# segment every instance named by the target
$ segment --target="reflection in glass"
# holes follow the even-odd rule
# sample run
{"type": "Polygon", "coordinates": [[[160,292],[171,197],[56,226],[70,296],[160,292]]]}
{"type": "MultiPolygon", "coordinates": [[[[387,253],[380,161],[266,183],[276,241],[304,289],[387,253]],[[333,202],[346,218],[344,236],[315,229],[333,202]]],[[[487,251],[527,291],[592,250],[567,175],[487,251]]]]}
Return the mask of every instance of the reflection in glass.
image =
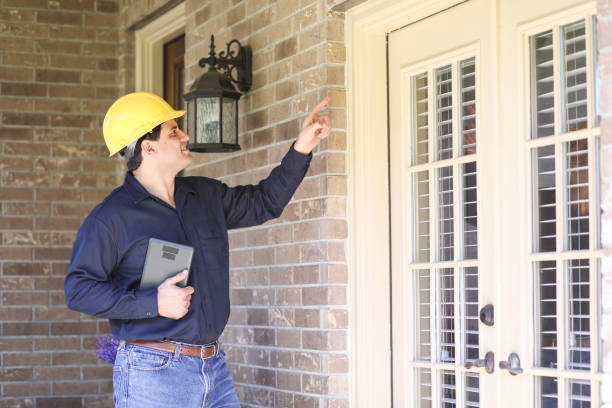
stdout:
{"type": "Polygon", "coordinates": [[[441,382],[440,406],[443,408],[456,408],[456,382],[455,375],[454,371],[442,370],[440,374],[441,379],[440,384],[441,382]]]}
{"type": "Polygon", "coordinates": [[[558,382],[557,378],[545,377],[539,377],[539,384],[540,404],[540,408],[558,408],[558,382]]]}
{"type": "MultiPolygon", "coordinates": [[[[599,121],[601,113],[599,101],[599,94],[601,87],[599,75],[599,65],[597,52],[592,52],[591,55],[592,60],[591,65],[591,73],[594,84],[594,93],[592,103],[594,114],[594,122],[591,127],[599,127],[599,121]]],[[[598,50],[597,37],[597,15],[593,15],[591,18],[591,37],[592,39],[591,50],[598,50]]]]}
{"type": "Polygon", "coordinates": [[[417,309],[416,311],[417,337],[416,341],[417,347],[417,358],[421,360],[431,360],[431,329],[430,325],[431,319],[431,307],[430,270],[416,270],[417,309]]]}
{"type": "Polygon", "coordinates": [[[423,73],[412,78],[412,89],[414,112],[413,122],[414,126],[413,131],[413,144],[412,148],[413,154],[413,164],[423,164],[428,162],[428,86],[427,73],[423,73]]]}
{"type": "Polygon", "coordinates": [[[454,314],[455,299],[454,298],[454,272],[452,268],[439,269],[439,309],[438,309],[440,333],[440,351],[439,360],[442,362],[455,362],[455,337],[454,314]]]}
{"type": "Polygon", "coordinates": [[[569,408],[591,408],[591,403],[590,401],[591,397],[591,387],[589,381],[579,380],[569,380],[568,382],[570,399],[569,397],[569,408]]]}
{"type": "Polygon", "coordinates": [[[430,231],[429,186],[428,171],[422,171],[413,175],[414,189],[414,194],[416,195],[415,216],[416,225],[415,232],[415,254],[417,262],[430,262],[430,231]]]}
{"type": "Polygon", "coordinates": [[[554,145],[539,147],[534,150],[534,170],[536,174],[535,180],[534,194],[536,209],[535,219],[536,231],[536,250],[539,252],[548,252],[556,250],[556,193],[555,168],[554,145]]]}
{"type": "Polygon", "coordinates": [[[585,21],[581,21],[562,27],[562,36],[563,44],[562,48],[563,56],[563,90],[565,114],[563,126],[564,132],[569,132],[587,128],[587,89],[586,44],[585,21]]]}
{"type": "Polygon", "coordinates": [[[588,146],[587,139],[582,139],[565,143],[566,156],[567,178],[567,230],[568,234],[567,241],[569,250],[589,250],[589,194],[588,171],[588,146]]]}
{"type": "Polygon", "coordinates": [[[463,196],[464,204],[463,212],[464,244],[464,259],[476,259],[478,255],[477,228],[477,185],[476,162],[471,162],[463,165],[463,196]]]}
{"type": "Polygon", "coordinates": [[[531,79],[532,100],[531,104],[532,116],[532,138],[536,138],[554,135],[554,82],[553,59],[553,41],[552,30],[536,35],[530,38],[531,59],[530,63],[532,81],[531,79]]]}
{"type": "Polygon", "coordinates": [[[465,407],[479,407],[479,373],[465,373],[465,398],[464,396],[465,403],[465,407]]]}
{"type": "Polygon", "coordinates": [[[568,338],[567,342],[569,359],[568,364],[571,369],[590,370],[590,312],[589,289],[589,259],[569,260],[568,281],[568,338]]]}
{"type": "Polygon", "coordinates": [[[436,70],[436,104],[437,146],[437,160],[452,158],[452,78],[451,66],[449,65],[436,70]]]}
{"type": "Polygon", "coordinates": [[[418,385],[417,387],[418,395],[417,399],[419,408],[432,408],[432,381],[431,370],[427,368],[416,368],[418,385]]]}
{"type": "Polygon", "coordinates": [[[478,271],[477,267],[469,267],[464,270],[464,319],[465,335],[464,339],[465,343],[465,361],[477,360],[479,356],[479,320],[478,297],[478,271]]]}
{"type": "Polygon", "coordinates": [[[223,104],[222,108],[223,114],[223,129],[222,127],[223,135],[223,143],[233,144],[237,143],[236,138],[237,133],[236,128],[236,115],[237,101],[232,99],[223,98],[223,104]]]}
{"type": "Polygon", "coordinates": [[[557,296],[556,261],[544,261],[537,263],[538,269],[537,271],[536,314],[539,318],[537,325],[536,335],[539,341],[539,358],[536,364],[540,367],[553,368],[557,368],[557,296]]]}
{"type": "Polygon", "coordinates": [[[440,261],[446,261],[453,260],[454,256],[454,226],[453,203],[453,168],[450,166],[437,169],[438,183],[438,203],[439,229],[438,240],[439,250],[438,252],[440,261]]]}
{"type": "MultiPolygon", "coordinates": [[[[195,137],[196,126],[195,124],[196,118],[195,111],[195,107],[196,99],[191,99],[187,104],[187,131],[191,138],[195,137]]],[[[195,141],[192,139],[189,140],[192,144],[195,141]]]]}
{"type": "Polygon", "coordinates": [[[220,139],[219,118],[220,116],[218,98],[214,97],[210,98],[205,98],[197,98],[197,120],[196,124],[197,128],[196,134],[198,139],[197,143],[219,143],[220,139]]]}
{"type": "Polygon", "coordinates": [[[476,153],[476,85],[475,81],[476,77],[475,58],[471,58],[466,60],[461,61],[459,66],[460,74],[460,88],[461,106],[460,113],[461,117],[460,122],[463,148],[462,153],[464,155],[476,153]]]}

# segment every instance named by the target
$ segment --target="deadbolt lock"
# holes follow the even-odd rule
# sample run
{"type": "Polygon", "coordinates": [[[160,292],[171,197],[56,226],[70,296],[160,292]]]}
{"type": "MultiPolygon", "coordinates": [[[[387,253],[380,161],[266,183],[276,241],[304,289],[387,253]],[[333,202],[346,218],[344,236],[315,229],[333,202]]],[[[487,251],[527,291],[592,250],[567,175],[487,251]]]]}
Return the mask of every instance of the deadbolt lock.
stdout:
{"type": "Polygon", "coordinates": [[[492,304],[488,304],[484,306],[483,306],[480,311],[480,319],[482,323],[488,326],[493,326],[494,322],[494,307],[492,304]]]}

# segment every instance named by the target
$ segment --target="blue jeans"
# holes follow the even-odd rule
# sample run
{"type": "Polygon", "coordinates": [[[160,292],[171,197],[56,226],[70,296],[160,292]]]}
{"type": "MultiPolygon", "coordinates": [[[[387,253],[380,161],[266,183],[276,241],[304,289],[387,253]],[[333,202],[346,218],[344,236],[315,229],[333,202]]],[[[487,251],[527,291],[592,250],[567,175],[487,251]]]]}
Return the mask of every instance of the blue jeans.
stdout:
{"type": "Polygon", "coordinates": [[[121,343],[117,352],[113,373],[114,400],[116,408],[166,408],[170,407],[191,408],[202,408],[241,407],[237,396],[229,369],[225,361],[225,354],[220,348],[216,355],[207,359],[180,355],[180,342],[174,353],[166,352],[128,344],[121,343]]]}

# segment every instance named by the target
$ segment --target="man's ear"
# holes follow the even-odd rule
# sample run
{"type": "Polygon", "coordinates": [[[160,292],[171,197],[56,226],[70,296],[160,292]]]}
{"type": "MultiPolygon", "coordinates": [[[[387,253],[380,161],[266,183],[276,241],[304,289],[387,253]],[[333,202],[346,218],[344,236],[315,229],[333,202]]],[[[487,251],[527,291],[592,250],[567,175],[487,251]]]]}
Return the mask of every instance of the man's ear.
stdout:
{"type": "Polygon", "coordinates": [[[145,155],[150,155],[156,152],[156,144],[151,140],[146,139],[141,142],[141,146],[142,154],[145,155]]]}

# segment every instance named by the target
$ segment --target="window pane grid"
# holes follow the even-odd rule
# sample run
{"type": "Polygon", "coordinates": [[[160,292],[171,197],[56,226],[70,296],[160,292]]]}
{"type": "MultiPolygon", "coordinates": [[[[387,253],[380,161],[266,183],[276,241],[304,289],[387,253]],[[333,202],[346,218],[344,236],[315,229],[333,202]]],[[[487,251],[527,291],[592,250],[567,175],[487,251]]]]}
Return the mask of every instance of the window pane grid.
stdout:
{"type": "Polygon", "coordinates": [[[465,361],[472,360],[477,360],[479,356],[479,321],[478,298],[478,268],[472,267],[464,269],[464,327],[465,361]]]}
{"type": "Polygon", "coordinates": [[[444,268],[439,270],[439,303],[438,307],[439,325],[439,361],[451,363],[455,361],[455,326],[454,319],[455,315],[454,282],[454,270],[451,268],[444,268]]]}
{"type": "Polygon", "coordinates": [[[532,138],[538,138],[552,135],[555,133],[554,124],[554,80],[553,53],[553,37],[552,30],[536,35],[531,38],[531,49],[532,59],[531,63],[532,81],[532,138]]]}
{"type": "Polygon", "coordinates": [[[442,160],[452,158],[452,130],[453,126],[452,109],[452,73],[451,66],[449,65],[436,70],[436,108],[437,142],[437,159],[442,160]]]}
{"type": "Polygon", "coordinates": [[[463,147],[462,154],[466,155],[476,153],[476,86],[475,81],[476,77],[475,64],[475,58],[471,58],[460,62],[460,77],[461,117],[460,121],[461,127],[462,143],[463,147]]]}
{"type": "Polygon", "coordinates": [[[564,26],[562,29],[562,38],[563,44],[562,48],[564,52],[562,68],[563,70],[564,88],[563,93],[565,106],[563,131],[568,132],[588,128],[587,89],[587,64],[585,22],[583,19],[582,21],[564,26]]]}
{"type": "Polygon", "coordinates": [[[438,179],[438,184],[439,232],[438,236],[439,254],[440,261],[449,261],[454,259],[454,225],[453,202],[453,170],[451,166],[441,168],[437,170],[438,179]]]}
{"type": "Polygon", "coordinates": [[[587,59],[587,66],[590,66],[590,74],[591,82],[595,84],[587,89],[588,100],[591,100],[591,106],[592,108],[589,113],[593,116],[589,122],[591,122],[593,127],[599,127],[599,116],[600,112],[599,99],[599,94],[593,90],[600,88],[598,70],[597,52],[592,50],[597,50],[596,36],[597,26],[597,16],[595,15],[590,16],[590,35],[591,37],[587,49],[590,53],[592,58],[587,59]]]}
{"type": "Polygon", "coordinates": [[[430,270],[416,270],[416,281],[418,295],[417,300],[416,320],[417,326],[417,358],[421,360],[431,360],[431,295],[430,280],[430,270]]]}
{"type": "Polygon", "coordinates": [[[588,160],[588,144],[587,139],[579,139],[581,140],[572,141],[565,144],[566,158],[567,208],[567,228],[568,250],[589,250],[589,183],[588,160]]]}
{"type": "Polygon", "coordinates": [[[430,212],[429,208],[430,204],[429,199],[429,171],[422,171],[413,175],[413,182],[415,186],[414,193],[416,195],[415,216],[415,220],[416,224],[414,229],[415,233],[415,257],[417,262],[428,262],[430,259],[430,212]]]}
{"type": "Polygon", "coordinates": [[[418,395],[417,399],[419,408],[432,408],[432,377],[431,370],[427,368],[416,368],[417,376],[417,385],[418,395]]]}
{"type": "Polygon", "coordinates": [[[465,373],[465,388],[464,407],[480,407],[479,400],[479,373],[465,373]]]}
{"type": "Polygon", "coordinates": [[[423,164],[428,162],[428,135],[429,129],[428,116],[429,112],[428,107],[428,80],[427,73],[423,73],[412,77],[413,97],[413,112],[414,116],[413,121],[414,126],[413,135],[413,160],[414,164],[423,164]]]}
{"type": "Polygon", "coordinates": [[[454,371],[442,370],[441,373],[441,379],[440,383],[441,385],[440,400],[442,408],[455,408],[457,403],[456,398],[456,380],[454,371]]]}
{"type": "Polygon", "coordinates": [[[568,331],[568,365],[570,369],[590,370],[590,308],[589,291],[590,287],[589,270],[589,259],[570,260],[568,271],[568,331]]]}
{"type": "Polygon", "coordinates": [[[569,399],[569,408],[591,408],[591,387],[589,381],[579,380],[569,380],[568,382],[570,398],[569,399]]]}
{"type": "Polygon", "coordinates": [[[558,333],[557,324],[557,274],[555,261],[538,262],[537,277],[536,281],[539,287],[537,294],[536,313],[539,318],[536,334],[539,341],[539,358],[537,363],[539,367],[557,368],[557,337],[558,333]]]}
{"type": "Polygon", "coordinates": [[[537,377],[539,394],[540,396],[540,408],[556,408],[558,405],[558,382],[557,378],[551,377],[537,377]]]}
{"type": "MultiPolygon", "coordinates": [[[[415,359],[421,365],[430,361],[452,365],[458,360],[478,359],[479,345],[478,270],[476,266],[478,257],[477,210],[477,173],[476,162],[458,156],[476,153],[476,70],[475,57],[465,59],[449,61],[448,65],[433,67],[430,71],[411,76],[412,127],[411,146],[412,165],[420,167],[407,170],[411,173],[413,201],[413,262],[419,264],[412,267],[414,283],[414,347],[415,359]],[[458,163],[440,165],[437,160],[458,159],[458,163]],[[459,267],[451,267],[447,264],[456,261],[462,262],[459,267]],[[460,106],[459,111],[454,112],[454,105],[460,106]],[[454,78],[460,82],[453,86],[454,78]]],[[[479,373],[458,373],[452,368],[442,370],[418,367],[415,372],[415,401],[418,407],[432,407],[435,400],[438,407],[455,407],[459,402],[464,407],[479,407],[479,373]]]]}
{"type": "Polygon", "coordinates": [[[476,162],[463,164],[463,222],[464,234],[464,259],[476,259],[478,255],[477,228],[477,181],[476,162]]]}
{"type": "MultiPolygon", "coordinates": [[[[531,103],[531,138],[554,136],[551,141],[532,146],[533,216],[534,252],[556,252],[547,260],[541,255],[535,257],[534,288],[536,367],[589,371],[597,370],[598,354],[598,343],[593,344],[597,331],[598,306],[594,304],[600,291],[594,278],[593,262],[599,257],[590,253],[598,247],[598,198],[597,167],[598,153],[596,146],[598,129],[572,137],[570,132],[586,129],[599,124],[590,109],[597,105],[592,82],[596,81],[595,42],[595,20],[590,16],[586,19],[557,27],[530,37],[531,103]]],[[[562,406],[582,408],[600,404],[597,393],[598,385],[573,371],[564,371],[562,378],[536,377],[536,405],[542,408],[562,406]]]]}
{"type": "Polygon", "coordinates": [[[539,252],[551,252],[556,250],[556,196],[555,149],[554,145],[548,145],[534,149],[535,185],[534,197],[536,206],[536,250],[539,252]]]}

